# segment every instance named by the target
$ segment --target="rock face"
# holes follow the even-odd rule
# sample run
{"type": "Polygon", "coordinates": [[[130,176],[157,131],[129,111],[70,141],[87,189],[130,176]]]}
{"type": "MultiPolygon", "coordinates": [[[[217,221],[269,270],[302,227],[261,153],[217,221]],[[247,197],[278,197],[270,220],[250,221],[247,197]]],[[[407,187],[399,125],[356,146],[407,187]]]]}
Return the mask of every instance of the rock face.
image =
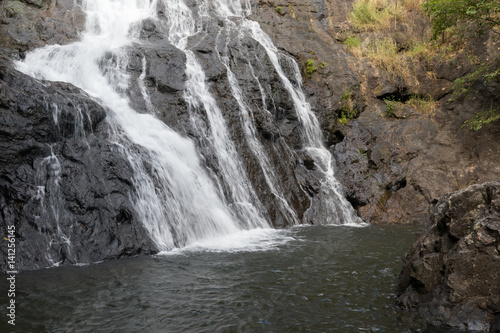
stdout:
{"type": "MultiPolygon", "coordinates": [[[[348,16],[354,0],[282,1],[261,0],[257,2],[252,18],[258,21],[279,47],[296,59],[303,69],[304,86],[313,109],[321,121],[326,142],[335,157],[337,165],[336,176],[345,188],[345,195],[367,223],[405,223],[422,224],[429,220],[428,205],[438,200],[446,193],[463,189],[473,184],[497,180],[500,176],[500,133],[497,122],[477,132],[461,128],[465,120],[470,119],[477,112],[500,104],[500,84],[493,81],[484,86],[480,80],[474,84],[480,93],[450,102],[451,86],[455,79],[470,72],[472,67],[463,56],[432,66],[424,60],[414,66],[415,82],[399,82],[366,60],[354,57],[342,43],[342,38],[356,30],[349,27],[348,16]],[[424,97],[431,96],[439,102],[433,114],[427,114],[403,103],[412,95],[424,97]],[[347,95],[357,115],[343,124],[338,121],[346,102],[347,95]],[[401,100],[400,109],[392,116],[387,116],[387,107],[383,99],[401,100]],[[309,59],[314,62],[316,70],[308,76],[304,65],[309,59]],[[429,70],[436,74],[429,78],[429,70]]],[[[478,39],[473,47],[477,60],[486,63],[498,57],[496,48],[487,39],[478,39]]]]}
{"type": "Polygon", "coordinates": [[[23,53],[34,48],[52,44],[66,44],[77,39],[79,31],[83,30],[85,22],[85,16],[75,1],[71,0],[7,0],[0,3],[0,46],[8,53],[15,58],[19,57],[19,53],[23,53]]]}
{"type": "MultiPolygon", "coordinates": [[[[120,152],[120,148],[109,139],[105,110],[75,87],[61,83],[42,83],[10,68],[11,64],[1,61],[0,66],[0,145],[2,153],[0,160],[0,208],[2,229],[15,225],[17,243],[16,252],[16,268],[21,271],[48,267],[57,264],[86,263],[157,251],[134,212],[134,208],[130,198],[132,191],[132,171],[129,163],[120,152]]],[[[2,257],[7,258],[7,248],[2,246],[2,257]]],[[[2,259],[1,268],[6,271],[6,261],[2,259]]]]}
{"type": "Polygon", "coordinates": [[[409,253],[404,259],[404,266],[400,276],[398,291],[398,305],[406,310],[412,311],[413,315],[430,325],[446,327],[474,332],[500,332],[500,183],[486,183],[481,185],[473,185],[464,190],[446,195],[431,210],[432,222],[415,242],[409,253]]]}

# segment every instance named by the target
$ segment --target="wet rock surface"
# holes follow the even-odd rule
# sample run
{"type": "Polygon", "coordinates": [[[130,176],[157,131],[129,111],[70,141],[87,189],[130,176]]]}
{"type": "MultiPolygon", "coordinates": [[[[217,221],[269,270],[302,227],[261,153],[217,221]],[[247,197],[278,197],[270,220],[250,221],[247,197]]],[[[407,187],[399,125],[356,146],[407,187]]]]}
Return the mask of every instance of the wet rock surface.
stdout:
{"type": "Polygon", "coordinates": [[[446,327],[471,332],[499,332],[498,322],[500,317],[500,182],[471,186],[464,190],[448,194],[438,201],[431,211],[432,223],[424,229],[404,259],[404,265],[399,279],[398,294],[398,305],[415,317],[431,326],[446,327]]]}
{"type": "MultiPolygon", "coordinates": [[[[88,263],[144,253],[153,253],[157,251],[137,217],[131,199],[133,174],[129,163],[120,151],[120,147],[110,139],[105,110],[81,91],[69,84],[40,82],[13,69],[8,61],[0,61],[0,145],[2,152],[0,160],[0,221],[3,229],[15,225],[16,247],[16,270],[38,269],[60,264],[88,263]]],[[[7,258],[7,247],[1,246],[2,258],[7,258]]],[[[6,260],[2,260],[1,268],[6,271],[6,260]]]]}
{"type": "MultiPolygon", "coordinates": [[[[133,192],[132,181],[133,174],[129,163],[111,138],[111,132],[106,120],[106,111],[79,89],[69,84],[36,80],[14,69],[13,60],[20,60],[27,51],[50,44],[66,44],[76,40],[85,23],[85,16],[75,1],[26,1],[4,1],[0,3],[0,147],[0,223],[3,234],[7,235],[7,226],[15,226],[16,246],[15,267],[17,271],[38,269],[58,265],[95,262],[143,253],[153,253],[157,250],[137,216],[130,198],[133,192]]],[[[1,269],[6,271],[7,246],[4,242],[0,249],[2,256],[1,269]]]]}
{"type": "MultiPolygon", "coordinates": [[[[18,242],[17,270],[29,270],[58,265],[93,262],[144,253],[153,253],[158,250],[147,234],[133,205],[134,192],[132,168],[120,148],[106,119],[111,115],[82,91],[68,84],[38,81],[15,70],[12,60],[21,59],[27,51],[46,44],[67,43],[76,40],[83,26],[78,7],[62,1],[32,2],[8,1],[2,3],[3,34],[1,54],[2,124],[0,143],[4,151],[1,158],[1,227],[6,231],[7,226],[15,225],[18,242]],[[19,29],[31,22],[39,24],[37,29],[19,29]]],[[[230,137],[236,148],[265,215],[276,228],[302,222],[320,224],[329,219],[321,209],[304,218],[321,187],[313,160],[304,153],[301,126],[287,92],[262,47],[254,39],[242,39],[232,36],[231,21],[206,23],[206,32],[189,41],[193,46],[193,52],[205,71],[210,90],[223,114],[230,137]],[[227,70],[221,59],[223,55],[227,57],[246,101],[250,120],[255,125],[256,137],[274,173],[266,175],[261,158],[245,137],[244,123],[238,110],[238,103],[231,91],[227,70]],[[286,209],[280,196],[284,197],[290,206],[286,209]]],[[[146,19],[142,24],[141,41],[129,47],[130,62],[127,67],[131,82],[127,91],[131,106],[139,112],[154,114],[179,133],[189,137],[194,141],[215,182],[220,175],[220,166],[211,141],[206,138],[208,118],[203,109],[195,110],[185,102],[186,82],[186,55],[166,40],[160,26],[146,19]]],[[[115,61],[111,55],[104,55],[107,63],[115,61]]],[[[2,247],[2,255],[7,255],[7,249],[2,247]]]]}

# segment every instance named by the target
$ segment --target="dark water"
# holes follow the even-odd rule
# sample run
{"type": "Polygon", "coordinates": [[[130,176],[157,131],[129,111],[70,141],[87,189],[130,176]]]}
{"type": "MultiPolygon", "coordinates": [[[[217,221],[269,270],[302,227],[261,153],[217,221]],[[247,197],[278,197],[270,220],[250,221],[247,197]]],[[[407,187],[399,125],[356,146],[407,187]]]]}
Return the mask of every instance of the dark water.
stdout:
{"type": "MultiPolygon", "coordinates": [[[[0,332],[414,332],[419,330],[401,319],[393,307],[395,286],[401,265],[400,257],[408,250],[415,237],[416,228],[401,226],[370,226],[363,228],[339,227],[303,227],[285,231],[294,239],[267,251],[233,253],[189,252],[175,255],[134,258],[81,267],[63,267],[19,274],[16,283],[16,329],[9,326],[3,305],[0,332]]],[[[2,304],[7,304],[7,283],[4,275],[0,282],[2,304]]]]}

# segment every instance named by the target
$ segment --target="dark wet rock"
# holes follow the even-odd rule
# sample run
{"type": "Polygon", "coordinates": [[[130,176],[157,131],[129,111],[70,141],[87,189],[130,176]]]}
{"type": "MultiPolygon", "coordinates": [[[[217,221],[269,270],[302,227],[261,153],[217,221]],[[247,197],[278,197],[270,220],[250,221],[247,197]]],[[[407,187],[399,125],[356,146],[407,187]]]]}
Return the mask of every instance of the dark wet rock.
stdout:
{"type": "MultiPolygon", "coordinates": [[[[252,38],[241,39],[237,34],[237,30],[232,29],[233,21],[225,22],[206,22],[203,30],[188,42],[193,49],[193,55],[203,68],[210,91],[215,98],[215,102],[224,117],[230,138],[242,160],[243,165],[260,203],[256,203],[264,210],[264,214],[275,227],[282,227],[302,221],[305,213],[311,205],[311,197],[318,193],[309,191],[313,184],[318,182],[317,177],[305,167],[301,157],[302,141],[299,122],[289,95],[267,56],[265,49],[252,38]],[[237,101],[232,93],[227,71],[221,57],[227,56],[230,68],[237,79],[238,86],[245,97],[246,115],[241,110],[237,101]],[[255,138],[260,143],[264,157],[256,154],[246,137],[245,124],[242,117],[249,118],[255,132],[255,138]],[[282,200],[279,196],[283,196],[289,204],[295,215],[283,211],[282,200]],[[263,165],[273,168],[273,175],[266,176],[263,165]],[[269,184],[266,177],[271,177],[273,184],[269,184]],[[262,107],[265,99],[266,106],[262,107]]],[[[134,46],[130,52],[132,60],[129,69],[134,83],[128,93],[136,110],[147,110],[148,106],[139,88],[143,84],[150,101],[149,108],[163,121],[178,132],[189,136],[196,144],[205,164],[214,176],[220,176],[221,170],[213,142],[206,133],[210,133],[209,119],[203,107],[190,108],[183,97],[186,92],[186,75],[185,71],[186,55],[165,40],[134,46]]],[[[327,219],[318,212],[316,224],[327,219]]],[[[230,188],[224,188],[224,192],[229,196],[230,188]]]]}
{"type": "Polygon", "coordinates": [[[431,211],[432,223],[424,229],[404,259],[404,265],[399,278],[398,297],[398,305],[415,317],[430,325],[465,330],[471,332],[497,332],[500,306],[500,183],[487,183],[480,185],[474,185],[464,190],[447,195],[437,202],[431,211]]]}
{"type": "MultiPolygon", "coordinates": [[[[11,68],[11,63],[1,61],[0,66],[0,93],[2,97],[0,108],[0,145],[2,152],[0,159],[0,228],[5,236],[8,226],[15,226],[16,244],[16,270],[29,270],[47,267],[57,264],[89,263],[143,253],[153,253],[157,250],[137,216],[131,201],[133,172],[129,163],[121,152],[119,146],[113,143],[109,136],[109,128],[105,121],[106,111],[78,89],[68,84],[60,83],[39,82],[11,68]]],[[[6,258],[7,250],[4,242],[1,248],[2,257],[6,258]]],[[[6,260],[2,260],[1,268],[6,271],[6,260]]]]}
{"type": "MultiPolygon", "coordinates": [[[[147,234],[133,206],[133,172],[119,145],[113,143],[113,137],[106,121],[106,111],[80,90],[68,84],[40,82],[14,70],[9,58],[21,57],[22,53],[46,43],[66,43],[76,38],[79,27],[66,16],[58,17],[66,23],[58,25],[50,20],[65,2],[42,2],[38,5],[15,2],[19,9],[16,19],[42,21],[54,27],[52,39],[43,39],[41,35],[12,35],[9,31],[2,43],[4,51],[1,75],[2,110],[0,145],[6,149],[0,160],[2,228],[15,224],[19,243],[18,270],[43,268],[56,264],[86,263],[144,253],[153,253],[157,250],[147,234]],[[65,24],[71,24],[73,29],[66,29],[65,24]]],[[[241,159],[264,216],[276,227],[284,227],[296,223],[323,223],[328,219],[317,200],[320,187],[317,170],[312,159],[303,150],[301,127],[289,95],[267,56],[265,49],[252,38],[240,39],[232,28],[232,19],[225,22],[205,22],[203,30],[188,42],[193,48],[193,54],[205,71],[208,87],[224,117],[230,137],[241,159]],[[247,110],[243,113],[231,90],[227,68],[221,59],[226,56],[243,95],[247,110]],[[258,143],[260,152],[247,140],[248,130],[258,143]],[[283,196],[290,207],[283,207],[283,196]],[[312,206],[315,211],[304,218],[312,206]]],[[[186,102],[186,55],[162,37],[161,25],[154,21],[140,21],[142,42],[128,47],[130,84],[126,92],[133,108],[139,112],[153,114],[179,133],[190,137],[195,143],[208,170],[216,182],[222,171],[212,142],[208,136],[210,120],[204,109],[191,107],[186,102]]],[[[286,54],[281,60],[285,71],[292,73],[292,65],[286,54]]],[[[115,61],[112,54],[106,54],[102,61],[111,64],[115,61]]],[[[230,188],[221,182],[223,192],[230,198],[230,188]]],[[[10,21],[4,28],[9,29],[18,23],[10,21]]]]}
{"type": "Polygon", "coordinates": [[[39,47],[52,44],[65,44],[78,39],[78,33],[83,30],[85,22],[85,15],[75,1],[71,0],[60,0],[56,1],[48,0],[5,0],[0,3],[0,46],[5,49],[3,51],[14,57],[22,56],[24,52],[39,47]]]}

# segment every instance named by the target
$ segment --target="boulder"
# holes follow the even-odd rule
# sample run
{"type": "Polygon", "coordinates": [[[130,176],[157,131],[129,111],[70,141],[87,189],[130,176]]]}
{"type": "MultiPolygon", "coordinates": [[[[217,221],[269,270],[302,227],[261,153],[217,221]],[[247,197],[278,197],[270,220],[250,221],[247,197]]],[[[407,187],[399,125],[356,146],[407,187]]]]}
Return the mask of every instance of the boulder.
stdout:
{"type": "Polygon", "coordinates": [[[443,327],[473,332],[499,332],[500,312],[500,182],[490,182],[471,186],[464,190],[447,194],[432,207],[431,212],[432,223],[425,228],[412,246],[409,252],[403,259],[404,264],[399,279],[397,304],[415,319],[423,321],[430,326],[443,327]]]}

